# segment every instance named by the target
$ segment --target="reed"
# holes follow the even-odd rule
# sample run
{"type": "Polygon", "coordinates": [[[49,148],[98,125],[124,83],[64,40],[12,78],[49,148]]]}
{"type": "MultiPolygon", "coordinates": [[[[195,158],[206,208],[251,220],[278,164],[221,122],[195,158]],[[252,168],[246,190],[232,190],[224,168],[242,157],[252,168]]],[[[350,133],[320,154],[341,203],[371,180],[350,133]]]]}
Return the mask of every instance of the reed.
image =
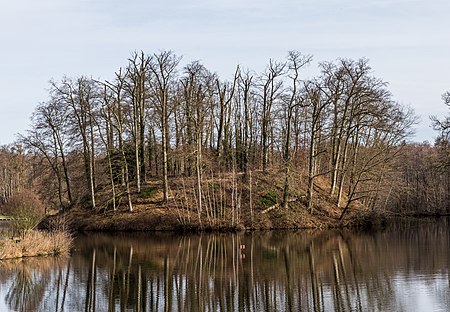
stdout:
{"type": "Polygon", "coordinates": [[[7,259],[38,256],[58,255],[68,253],[72,243],[72,238],[70,234],[64,231],[50,232],[32,230],[26,233],[26,235],[21,239],[4,238],[0,240],[0,260],[7,259]]]}

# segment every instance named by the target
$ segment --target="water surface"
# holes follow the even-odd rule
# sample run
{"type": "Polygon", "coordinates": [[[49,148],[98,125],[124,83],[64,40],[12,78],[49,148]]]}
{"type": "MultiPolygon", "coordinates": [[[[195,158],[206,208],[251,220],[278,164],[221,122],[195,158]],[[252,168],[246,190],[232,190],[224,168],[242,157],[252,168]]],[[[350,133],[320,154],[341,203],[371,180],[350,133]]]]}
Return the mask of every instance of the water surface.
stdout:
{"type": "Polygon", "coordinates": [[[70,257],[42,258],[0,262],[0,311],[448,311],[450,304],[450,239],[448,218],[394,226],[378,233],[353,233],[349,231],[305,232],[261,232],[242,234],[210,234],[182,236],[173,234],[92,234],[79,236],[75,242],[75,249],[70,257]]]}

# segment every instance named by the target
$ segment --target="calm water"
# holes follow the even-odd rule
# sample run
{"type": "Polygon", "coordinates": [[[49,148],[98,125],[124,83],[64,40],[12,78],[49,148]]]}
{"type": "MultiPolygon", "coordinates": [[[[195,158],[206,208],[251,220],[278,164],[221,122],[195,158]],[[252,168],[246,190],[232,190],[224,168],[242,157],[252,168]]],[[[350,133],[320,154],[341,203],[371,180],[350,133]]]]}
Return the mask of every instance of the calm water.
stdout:
{"type": "Polygon", "coordinates": [[[346,231],[334,231],[318,233],[300,232],[265,232],[239,235],[217,234],[183,236],[164,234],[134,234],[120,235],[94,234],[77,237],[72,257],[32,259],[0,262],[0,311],[450,311],[450,250],[449,219],[393,227],[379,233],[353,233],[346,231]]]}

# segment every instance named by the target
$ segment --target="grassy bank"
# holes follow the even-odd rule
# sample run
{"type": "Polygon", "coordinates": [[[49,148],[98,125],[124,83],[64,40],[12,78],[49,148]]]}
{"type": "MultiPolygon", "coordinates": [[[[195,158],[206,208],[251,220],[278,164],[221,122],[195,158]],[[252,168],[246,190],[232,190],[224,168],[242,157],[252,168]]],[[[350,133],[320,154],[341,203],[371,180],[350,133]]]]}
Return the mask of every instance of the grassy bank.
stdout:
{"type": "MultiPolygon", "coordinates": [[[[314,203],[312,211],[308,207],[305,177],[300,174],[292,173],[289,199],[287,209],[283,204],[283,175],[276,171],[269,173],[255,172],[246,181],[242,176],[229,174],[218,177],[206,177],[202,183],[202,202],[200,207],[198,199],[198,186],[194,177],[187,177],[171,180],[171,196],[167,202],[163,202],[162,186],[159,180],[150,180],[144,185],[139,193],[135,191],[132,195],[133,211],[129,211],[123,199],[115,211],[112,207],[83,208],[79,206],[62,213],[74,231],[225,231],[291,229],[321,229],[349,227],[370,228],[382,226],[389,217],[381,212],[370,210],[358,201],[352,202],[344,218],[340,218],[343,211],[336,203],[336,199],[329,196],[329,187],[326,180],[317,179],[314,192],[314,203]]],[[[345,194],[342,199],[345,206],[345,194]]]]}
{"type": "Polygon", "coordinates": [[[20,239],[6,236],[0,238],[0,260],[17,258],[28,257],[41,256],[58,255],[68,253],[70,250],[72,239],[68,232],[50,232],[33,230],[26,233],[24,237],[20,239]]]}

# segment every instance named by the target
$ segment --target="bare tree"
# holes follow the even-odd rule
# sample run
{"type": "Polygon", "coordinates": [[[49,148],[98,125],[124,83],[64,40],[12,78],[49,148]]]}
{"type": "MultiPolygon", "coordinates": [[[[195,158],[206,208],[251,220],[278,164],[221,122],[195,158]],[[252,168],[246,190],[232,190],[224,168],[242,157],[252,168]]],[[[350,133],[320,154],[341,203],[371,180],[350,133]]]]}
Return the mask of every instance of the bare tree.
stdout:
{"type": "Polygon", "coordinates": [[[128,164],[125,151],[124,134],[124,126],[122,114],[123,104],[123,97],[125,81],[125,77],[122,73],[121,68],[116,74],[115,83],[106,82],[105,85],[113,92],[114,96],[110,101],[105,101],[105,105],[107,106],[108,112],[112,115],[111,126],[116,129],[118,140],[118,146],[122,161],[123,173],[123,179],[125,186],[127,196],[128,210],[133,212],[133,207],[131,197],[131,191],[129,175],[129,171],[128,164]]]}
{"type": "Polygon", "coordinates": [[[239,70],[239,66],[237,66],[234,77],[232,83],[221,83],[217,77],[216,82],[217,91],[219,98],[219,110],[217,132],[217,141],[216,148],[219,161],[226,153],[226,158],[230,159],[230,141],[231,133],[232,129],[230,129],[230,121],[232,109],[232,99],[233,99],[238,79],[239,70]]]}
{"type": "Polygon", "coordinates": [[[294,108],[302,104],[298,92],[299,76],[299,72],[302,67],[310,63],[313,57],[309,55],[303,55],[297,51],[290,51],[288,54],[288,58],[287,63],[289,71],[289,78],[291,81],[291,89],[289,90],[290,94],[289,98],[285,100],[286,104],[285,109],[287,113],[284,148],[283,154],[284,170],[285,179],[283,191],[283,205],[286,210],[288,207],[289,185],[289,172],[291,164],[291,153],[290,149],[291,141],[291,135],[293,112],[294,108]]]}
{"type": "Polygon", "coordinates": [[[69,117],[73,124],[68,124],[72,133],[74,142],[80,138],[82,146],[86,181],[89,186],[89,193],[92,207],[96,208],[95,191],[96,186],[95,177],[95,141],[94,124],[93,119],[95,118],[93,113],[96,102],[96,91],[94,81],[85,77],[81,77],[75,80],[64,78],[61,83],[51,82],[51,91],[53,98],[61,103],[60,105],[65,105],[70,108],[69,117]]]}
{"type": "Polygon", "coordinates": [[[319,174],[317,169],[318,165],[318,157],[323,153],[319,148],[319,144],[321,140],[322,131],[324,126],[324,114],[326,113],[326,109],[329,103],[324,99],[319,81],[309,81],[304,83],[305,94],[307,98],[307,104],[309,109],[310,127],[309,161],[308,172],[308,185],[307,190],[308,208],[312,214],[314,210],[313,205],[314,186],[315,180],[319,174]]]}
{"type": "Polygon", "coordinates": [[[146,102],[148,95],[147,93],[146,82],[150,80],[149,73],[149,66],[151,58],[147,56],[141,50],[141,54],[133,53],[132,57],[129,60],[126,77],[130,79],[127,80],[126,89],[131,100],[133,116],[133,124],[132,131],[134,138],[134,145],[136,180],[137,193],[139,193],[141,189],[141,184],[146,181],[145,154],[146,114],[146,102]]]}
{"type": "Polygon", "coordinates": [[[72,191],[66,154],[66,146],[69,142],[66,132],[67,130],[67,113],[63,106],[55,98],[48,102],[42,103],[37,107],[35,112],[32,117],[33,130],[28,131],[28,136],[21,136],[19,140],[22,143],[28,148],[35,150],[47,160],[56,178],[57,184],[59,204],[61,209],[71,205],[73,201],[72,191]],[[64,197],[64,192],[67,192],[67,203],[64,197]],[[64,189],[63,180],[66,184],[64,189]]]}
{"type": "Polygon", "coordinates": [[[169,105],[169,99],[173,81],[175,77],[177,67],[181,59],[171,51],[163,51],[158,54],[154,54],[150,61],[149,68],[153,75],[151,85],[155,108],[160,117],[160,123],[162,138],[162,155],[163,177],[163,191],[164,201],[167,202],[169,190],[168,171],[168,156],[170,143],[169,134],[169,119],[171,112],[169,105]]]}
{"type": "Polygon", "coordinates": [[[271,133],[272,110],[275,100],[279,97],[282,90],[283,81],[276,79],[283,75],[287,63],[269,60],[269,64],[261,79],[262,87],[262,99],[261,136],[262,158],[262,168],[264,172],[267,172],[267,168],[269,159],[269,149],[271,133]]]}
{"type": "Polygon", "coordinates": [[[214,75],[208,72],[205,67],[198,62],[189,63],[185,68],[185,77],[181,78],[181,83],[183,90],[183,99],[185,110],[189,115],[188,124],[188,128],[194,128],[188,131],[193,131],[194,137],[192,138],[194,143],[189,152],[195,155],[195,169],[197,180],[197,209],[199,216],[202,212],[203,208],[202,175],[203,175],[203,140],[205,121],[207,111],[210,106],[208,96],[211,95],[212,83],[214,80],[214,75]]]}
{"type": "Polygon", "coordinates": [[[5,212],[1,210],[2,204],[8,203],[11,197],[25,188],[30,187],[32,182],[32,169],[31,162],[25,153],[26,150],[22,143],[18,143],[0,147],[0,214],[5,212]]]}
{"type": "Polygon", "coordinates": [[[248,70],[243,73],[240,69],[239,73],[238,96],[240,99],[242,96],[242,107],[243,105],[240,121],[240,130],[242,138],[242,143],[240,148],[235,151],[239,154],[239,166],[242,171],[244,171],[244,179],[247,179],[249,176],[249,150],[252,143],[253,136],[252,133],[252,117],[251,111],[252,99],[254,103],[255,102],[252,95],[252,89],[254,85],[253,81],[254,77],[248,70]]]}

